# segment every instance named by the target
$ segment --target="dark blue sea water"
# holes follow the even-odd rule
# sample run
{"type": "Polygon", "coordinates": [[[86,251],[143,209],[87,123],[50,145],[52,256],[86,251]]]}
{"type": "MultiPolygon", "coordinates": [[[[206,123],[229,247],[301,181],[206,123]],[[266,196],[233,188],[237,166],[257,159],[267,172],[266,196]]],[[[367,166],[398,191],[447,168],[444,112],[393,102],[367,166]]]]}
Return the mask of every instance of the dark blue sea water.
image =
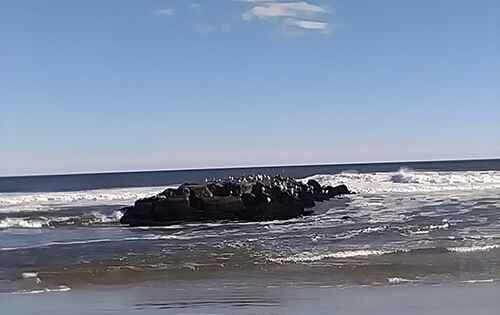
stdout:
{"type": "Polygon", "coordinates": [[[250,168],[224,168],[193,170],[153,171],[63,175],[30,176],[16,177],[0,177],[0,192],[46,192],[69,191],[126,187],[166,186],[186,182],[201,182],[208,178],[224,178],[230,176],[237,177],[251,174],[284,175],[299,178],[320,174],[334,174],[346,171],[356,171],[361,173],[378,172],[396,172],[403,167],[418,171],[471,171],[500,170],[500,159],[491,159],[489,160],[441,161],[417,162],[370,163],[362,164],[343,164],[321,165],[291,166],[260,167],[250,168]]]}
{"type": "MultiPolygon", "coordinates": [[[[95,288],[110,288],[119,286],[122,293],[113,296],[114,310],[120,309],[119,297],[133,295],[133,310],[156,308],[181,314],[186,304],[181,299],[196,296],[190,303],[206,311],[230,308],[230,313],[244,313],[241,307],[264,307],[275,302],[266,298],[273,293],[306,288],[320,288],[421,286],[491,285],[496,288],[500,277],[500,159],[490,160],[389,163],[167,171],[13,177],[0,177],[0,302],[7,294],[50,295],[50,300],[65,299],[65,295],[99,296],[95,288]],[[190,222],[164,227],[146,227],[132,228],[118,224],[121,214],[120,208],[132,204],[136,199],[156,194],[168,186],[208,179],[251,174],[286,175],[302,180],[313,178],[324,184],[345,184],[358,193],[318,204],[312,216],[283,221],[255,222],[190,222]],[[161,292],[168,292],[176,301],[158,302],[148,294],[155,295],[159,280],[161,292]],[[179,291],[193,288],[193,292],[179,291]]],[[[490,298],[488,310],[495,309],[490,298]]],[[[109,305],[107,300],[95,305],[109,305]]],[[[276,314],[281,311],[277,308],[269,313],[276,314]]],[[[16,299],[19,308],[23,299],[16,299]]]]}

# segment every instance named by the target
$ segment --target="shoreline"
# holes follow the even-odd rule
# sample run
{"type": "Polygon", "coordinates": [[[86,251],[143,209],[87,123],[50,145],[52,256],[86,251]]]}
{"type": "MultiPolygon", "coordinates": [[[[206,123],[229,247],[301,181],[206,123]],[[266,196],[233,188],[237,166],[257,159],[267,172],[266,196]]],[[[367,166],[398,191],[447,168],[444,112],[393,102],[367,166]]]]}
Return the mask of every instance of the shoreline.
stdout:
{"type": "Polygon", "coordinates": [[[0,295],[0,302],[8,315],[53,314],[65,314],[72,313],[85,314],[100,314],[104,312],[120,314],[184,314],[306,314],[344,314],[348,315],[359,314],[477,314],[496,315],[500,305],[500,282],[427,285],[412,285],[406,284],[375,287],[371,286],[358,286],[340,287],[301,285],[273,286],[256,286],[246,282],[244,278],[213,281],[147,282],[131,286],[96,286],[91,288],[41,294],[0,295]]]}

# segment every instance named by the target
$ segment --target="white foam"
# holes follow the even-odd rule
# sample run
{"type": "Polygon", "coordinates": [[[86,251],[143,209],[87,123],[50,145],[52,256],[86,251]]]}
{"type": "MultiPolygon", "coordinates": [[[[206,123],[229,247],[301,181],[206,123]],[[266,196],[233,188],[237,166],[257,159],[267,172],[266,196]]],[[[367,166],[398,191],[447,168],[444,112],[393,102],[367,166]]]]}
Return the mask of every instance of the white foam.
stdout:
{"type": "Polygon", "coordinates": [[[321,254],[322,253],[305,252],[298,254],[286,257],[275,258],[271,258],[270,261],[277,263],[290,263],[313,262],[320,261],[326,259],[340,259],[360,257],[371,256],[377,256],[394,253],[394,251],[380,250],[353,250],[351,251],[340,251],[331,253],[321,254]]]}
{"type": "Polygon", "coordinates": [[[98,211],[94,211],[90,214],[94,223],[114,223],[119,222],[119,221],[123,215],[124,214],[120,211],[116,210],[117,211],[113,211],[110,215],[106,215],[98,211]]]}
{"type": "Polygon", "coordinates": [[[21,277],[24,279],[34,280],[34,282],[38,285],[42,283],[42,280],[38,277],[38,273],[36,272],[25,272],[21,274],[21,277]]]}
{"type": "Polygon", "coordinates": [[[22,278],[25,279],[36,278],[38,277],[38,273],[36,272],[26,272],[22,273],[22,278]]]}
{"type": "Polygon", "coordinates": [[[491,250],[500,248],[500,245],[485,245],[484,246],[480,246],[460,247],[455,247],[447,248],[448,251],[459,253],[471,253],[476,252],[491,251],[491,250]]]}
{"type": "Polygon", "coordinates": [[[377,226],[373,227],[369,227],[362,230],[361,229],[361,233],[368,234],[376,232],[382,232],[388,229],[388,226],[377,226]]]}
{"type": "Polygon", "coordinates": [[[62,285],[55,288],[48,288],[33,290],[25,290],[14,292],[13,294],[29,295],[34,294],[52,293],[59,292],[67,292],[71,290],[71,288],[67,286],[63,285],[62,285]]]}
{"type": "Polygon", "coordinates": [[[1,220],[0,221],[0,229],[9,228],[41,228],[46,227],[49,225],[48,221],[39,219],[34,220],[25,218],[6,218],[1,220]]]}
{"type": "Polygon", "coordinates": [[[395,284],[408,283],[414,282],[414,280],[411,280],[400,277],[391,277],[386,280],[391,284],[395,284]]]}
{"type": "Polygon", "coordinates": [[[420,227],[415,231],[410,231],[411,234],[416,235],[428,234],[432,231],[437,230],[446,230],[450,228],[450,224],[447,222],[444,223],[440,225],[432,225],[420,227]]]}
{"type": "Polygon", "coordinates": [[[107,189],[65,192],[24,193],[0,193],[0,213],[6,213],[28,211],[42,211],[59,207],[70,206],[83,206],[121,204],[125,205],[132,204],[135,200],[157,194],[165,189],[165,187],[144,187],[140,188],[129,188],[107,189]]]}
{"type": "Polygon", "coordinates": [[[56,224],[75,224],[79,222],[82,224],[92,224],[113,223],[117,223],[124,214],[120,211],[113,211],[109,216],[98,211],[94,211],[89,214],[84,214],[83,216],[73,217],[55,217],[49,218],[41,217],[36,219],[28,218],[7,218],[0,220],[0,229],[16,228],[29,229],[37,229],[50,227],[56,224]]]}
{"type": "Polygon", "coordinates": [[[314,179],[323,185],[336,185],[345,184],[352,190],[359,193],[377,193],[400,192],[428,192],[439,191],[500,189],[500,171],[465,171],[447,172],[415,171],[403,168],[397,172],[360,173],[352,172],[345,172],[337,174],[323,174],[315,175],[301,180],[305,182],[310,179],[314,179]]]}
{"type": "MultiPolygon", "coordinates": [[[[424,192],[458,190],[475,190],[500,189],[500,171],[425,172],[421,171],[414,171],[404,168],[397,172],[360,173],[352,172],[345,172],[337,174],[319,174],[301,180],[305,182],[310,179],[315,179],[323,185],[333,185],[346,184],[351,190],[361,193],[408,192],[424,192]]],[[[42,211],[67,206],[87,206],[91,205],[132,204],[135,200],[157,194],[167,187],[141,187],[139,188],[120,188],[65,192],[17,193],[0,193],[0,213],[6,213],[28,211],[42,211]]]]}
{"type": "Polygon", "coordinates": [[[431,230],[437,230],[448,229],[450,227],[449,223],[446,222],[440,225],[430,225],[429,228],[431,230]]]}
{"type": "Polygon", "coordinates": [[[480,280],[470,280],[462,281],[462,283],[474,284],[479,283],[491,283],[495,282],[495,279],[482,279],[480,280]]]}

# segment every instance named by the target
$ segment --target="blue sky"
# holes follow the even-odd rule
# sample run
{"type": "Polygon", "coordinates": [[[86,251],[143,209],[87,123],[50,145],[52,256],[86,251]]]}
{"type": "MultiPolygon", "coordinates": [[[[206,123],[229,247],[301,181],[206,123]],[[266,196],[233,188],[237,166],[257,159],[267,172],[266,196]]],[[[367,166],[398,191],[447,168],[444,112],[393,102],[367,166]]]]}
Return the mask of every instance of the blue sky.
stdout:
{"type": "Polygon", "coordinates": [[[476,158],[500,157],[500,53],[500,5],[498,1],[431,0],[427,1],[376,1],[338,0],[334,1],[128,0],[45,1],[1,0],[0,10],[0,175],[7,175],[259,165],[476,158]]]}

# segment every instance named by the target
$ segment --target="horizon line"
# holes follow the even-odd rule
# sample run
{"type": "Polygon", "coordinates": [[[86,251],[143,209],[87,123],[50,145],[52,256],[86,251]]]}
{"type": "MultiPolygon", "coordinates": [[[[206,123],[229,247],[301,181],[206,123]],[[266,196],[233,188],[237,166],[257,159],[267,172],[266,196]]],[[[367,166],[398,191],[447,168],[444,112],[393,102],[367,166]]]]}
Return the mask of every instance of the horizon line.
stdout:
{"type": "Polygon", "coordinates": [[[121,170],[99,171],[89,171],[60,173],[41,173],[14,175],[0,175],[0,178],[34,177],[55,176],[68,176],[91,175],[100,175],[126,173],[137,173],[160,172],[190,171],[211,170],[220,170],[266,168],[304,167],[325,166],[359,165],[364,164],[384,164],[407,163],[422,163],[445,162],[483,161],[500,160],[500,157],[495,157],[491,158],[474,158],[452,159],[419,160],[406,160],[400,161],[396,160],[384,161],[357,162],[325,163],[315,163],[272,165],[246,165],[224,166],[219,167],[211,166],[203,167],[160,169],[138,170],[121,170]]]}

